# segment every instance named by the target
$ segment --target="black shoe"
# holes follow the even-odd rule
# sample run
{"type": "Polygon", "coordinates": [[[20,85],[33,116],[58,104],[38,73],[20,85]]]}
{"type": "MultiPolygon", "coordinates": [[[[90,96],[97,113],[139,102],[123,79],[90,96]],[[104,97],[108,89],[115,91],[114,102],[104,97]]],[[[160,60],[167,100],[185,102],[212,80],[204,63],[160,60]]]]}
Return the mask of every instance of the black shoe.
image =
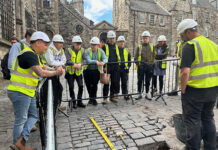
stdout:
{"type": "Polygon", "coordinates": [[[76,102],[73,102],[73,108],[76,109],[77,107],[76,102]]]}
{"type": "Polygon", "coordinates": [[[81,102],[80,101],[77,105],[78,107],[85,108],[87,106],[85,105],[81,102]]]}
{"type": "Polygon", "coordinates": [[[96,105],[94,106],[98,105],[97,101],[95,100],[93,100],[93,105],[96,105]]]}
{"type": "Polygon", "coordinates": [[[91,98],[88,102],[88,104],[93,104],[93,100],[91,98]]]}

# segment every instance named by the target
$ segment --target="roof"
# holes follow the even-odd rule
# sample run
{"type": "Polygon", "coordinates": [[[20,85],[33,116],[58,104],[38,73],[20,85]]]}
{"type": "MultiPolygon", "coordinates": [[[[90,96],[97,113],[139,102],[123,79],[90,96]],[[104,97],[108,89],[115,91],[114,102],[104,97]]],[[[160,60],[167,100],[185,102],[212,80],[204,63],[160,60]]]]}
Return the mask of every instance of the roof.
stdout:
{"type": "Polygon", "coordinates": [[[191,2],[191,5],[194,5],[206,8],[216,8],[210,4],[209,0],[196,0],[197,2],[197,4],[192,4],[191,2]]]}
{"type": "Polygon", "coordinates": [[[114,30],[118,28],[116,27],[105,20],[102,21],[96,24],[93,28],[96,29],[102,25],[103,24],[105,24],[112,29],[114,29],[114,30]]]}
{"type": "Polygon", "coordinates": [[[153,0],[131,0],[130,2],[130,6],[131,10],[140,11],[151,13],[163,15],[170,15],[170,13],[160,5],[153,0]]]}

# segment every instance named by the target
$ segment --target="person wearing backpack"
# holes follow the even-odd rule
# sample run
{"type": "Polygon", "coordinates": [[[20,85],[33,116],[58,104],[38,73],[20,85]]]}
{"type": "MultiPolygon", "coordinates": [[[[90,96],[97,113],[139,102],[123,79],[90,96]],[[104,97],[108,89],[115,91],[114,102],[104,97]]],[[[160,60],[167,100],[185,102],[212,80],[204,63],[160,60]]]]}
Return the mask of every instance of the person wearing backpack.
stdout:
{"type": "MultiPolygon", "coordinates": [[[[7,80],[10,80],[10,70],[8,68],[8,59],[10,50],[9,48],[9,51],[6,53],[1,61],[1,66],[2,70],[3,78],[7,80]]],[[[19,41],[18,40],[16,37],[12,37],[11,40],[11,44],[13,47],[13,43],[14,44],[19,41]]]]}
{"type": "Polygon", "coordinates": [[[13,45],[11,48],[9,52],[8,61],[8,68],[10,71],[10,72],[12,71],[12,67],[16,57],[20,52],[23,49],[28,46],[30,46],[30,38],[33,33],[37,31],[36,30],[31,28],[29,30],[28,28],[25,34],[25,39],[22,39],[21,41],[14,44],[13,45]]]}

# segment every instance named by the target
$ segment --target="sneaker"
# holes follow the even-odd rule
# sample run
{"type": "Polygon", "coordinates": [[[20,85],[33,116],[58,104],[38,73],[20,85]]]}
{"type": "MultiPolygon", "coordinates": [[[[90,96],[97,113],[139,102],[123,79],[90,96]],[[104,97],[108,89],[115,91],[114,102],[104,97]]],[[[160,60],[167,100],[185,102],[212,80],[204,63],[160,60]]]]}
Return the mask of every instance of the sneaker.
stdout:
{"type": "Polygon", "coordinates": [[[87,106],[85,105],[81,102],[80,101],[77,105],[78,107],[85,108],[87,106]]]}
{"type": "Polygon", "coordinates": [[[97,102],[94,98],[93,103],[94,107],[95,106],[99,104],[97,102]]]}
{"type": "Polygon", "coordinates": [[[38,129],[35,124],[31,130],[31,132],[34,132],[38,129]]]}
{"type": "Polygon", "coordinates": [[[107,102],[107,98],[104,98],[102,102],[102,104],[107,104],[108,100],[107,102]]]}
{"type": "Polygon", "coordinates": [[[140,100],[142,98],[142,94],[139,94],[136,98],[136,100],[140,100]]]}
{"type": "Polygon", "coordinates": [[[62,105],[58,107],[60,110],[66,110],[66,106],[65,106],[62,105]]]}
{"type": "Polygon", "coordinates": [[[146,93],[145,99],[146,98],[148,100],[152,100],[151,95],[150,93],[146,93]]]}

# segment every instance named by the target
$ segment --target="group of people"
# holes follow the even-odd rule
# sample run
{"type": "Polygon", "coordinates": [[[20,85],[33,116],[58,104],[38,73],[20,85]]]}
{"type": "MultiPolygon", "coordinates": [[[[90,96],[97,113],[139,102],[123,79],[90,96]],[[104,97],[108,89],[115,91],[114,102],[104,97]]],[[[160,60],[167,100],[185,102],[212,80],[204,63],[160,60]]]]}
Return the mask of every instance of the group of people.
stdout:
{"type": "MultiPolygon", "coordinates": [[[[102,48],[99,47],[100,41],[98,37],[93,37],[90,41],[90,48],[86,49],[81,47],[83,41],[79,35],[72,38],[72,46],[64,50],[63,47],[64,40],[62,36],[58,34],[54,36],[51,43],[47,35],[43,32],[30,29],[26,31],[25,39],[14,44],[11,49],[9,55],[8,67],[11,72],[10,84],[8,87],[8,96],[13,104],[15,117],[13,133],[13,145],[9,146],[14,150],[32,150],[35,148],[28,148],[25,144],[28,139],[31,130],[37,120],[37,114],[35,93],[39,81],[39,77],[46,77],[51,79],[53,84],[54,102],[54,109],[61,108],[61,103],[63,87],[62,87],[59,76],[64,74],[69,86],[70,96],[73,102],[73,108],[82,107],[87,107],[82,101],[83,89],[83,76],[89,95],[89,104],[97,105],[96,97],[98,84],[101,73],[106,73],[110,75],[110,84],[104,84],[103,91],[103,104],[108,103],[108,95],[110,90],[109,98],[113,102],[118,102],[118,94],[120,90],[120,80],[123,95],[126,100],[129,99],[127,86],[129,69],[131,66],[131,54],[125,46],[125,40],[124,36],[119,36],[116,43],[116,35],[114,31],[107,32],[107,43],[102,46],[102,48]],[[76,97],[74,83],[75,79],[79,87],[77,96],[76,97]]],[[[213,108],[215,104],[218,84],[218,60],[217,45],[198,33],[197,28],[197,23],[191,19],[185,19],[179,24],[177,29],[180,36],[184,43],[180,51],[180,75],[183,113],[187,135],[186,150],[200,150],[200,140],[203,139],[205,149],[216,150],[216,130],[213,117],[213,108]]],[[[138,99],[142,99],[142,86],[145,84],[146,99],[151,100],[151,95],[149,91],[151,78],[153,78],[153,85],[157,92],[157,77],[159,77],[159,93],[162,94],[163,84],[163,77],[166,73],[166,69],[167,65],[165,60],[169,52],[166,42],[167,38],[163,35],[158,36],[158,43],[155,47],[149,42],[150,38],[150,34],[147,30],[142,33],[142,42],[137,46],[134,58],[138,74],[138,99]]],[[[45,83],[45,92],[47,86],[45,83]]]]}

